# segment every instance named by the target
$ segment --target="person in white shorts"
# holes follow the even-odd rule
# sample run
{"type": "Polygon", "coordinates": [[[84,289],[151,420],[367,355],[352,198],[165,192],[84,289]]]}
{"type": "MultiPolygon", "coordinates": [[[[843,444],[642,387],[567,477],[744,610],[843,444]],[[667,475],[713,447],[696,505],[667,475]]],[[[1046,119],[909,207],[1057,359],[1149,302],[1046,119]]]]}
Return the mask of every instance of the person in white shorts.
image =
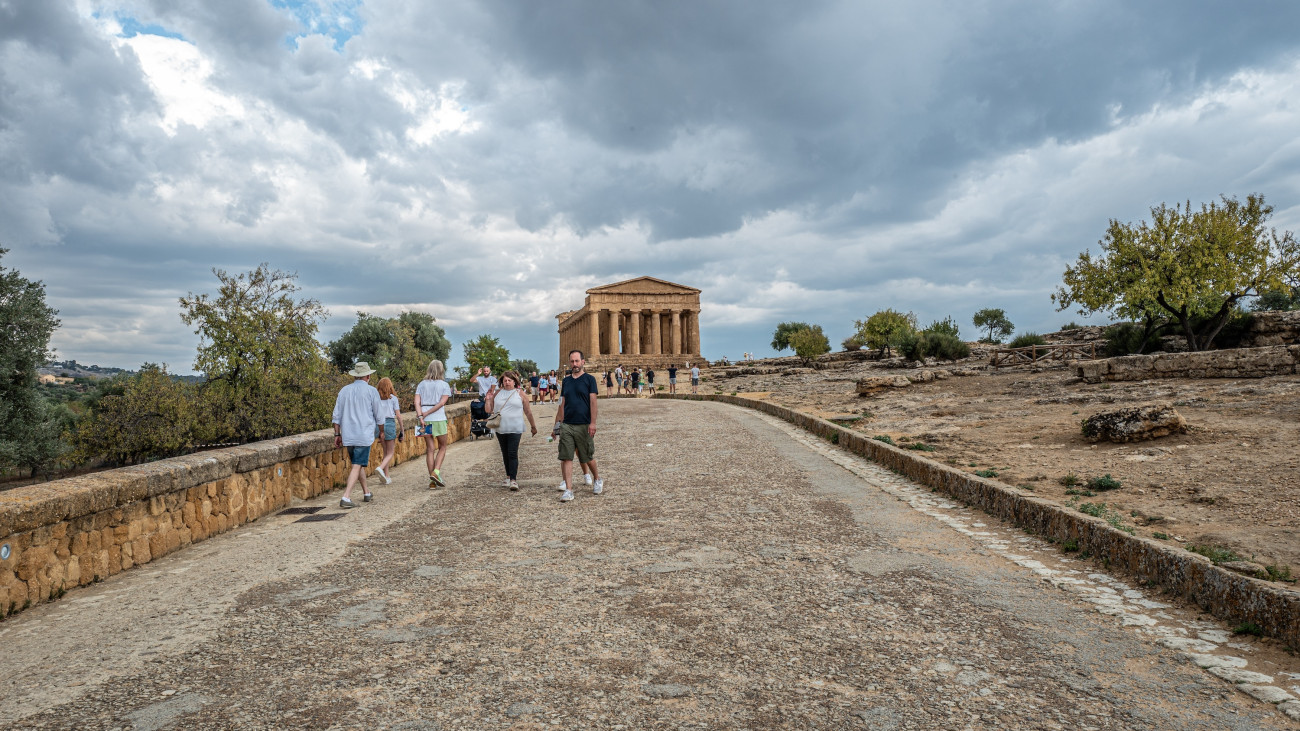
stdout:
{"type": "Polygon", "coordinates": [[[425,379],[416,387],[415,408],[417,415],[418,433],[424,437],[426,445],[426,464],[430,478],[430,489],[442,487],[446,485],[440,471],[449,441],[447,419],[445,408],[452,394],[452,389],[444,379],[445,371],[443,363],[436,359],[431,361],[427,369],[425,379]]]}

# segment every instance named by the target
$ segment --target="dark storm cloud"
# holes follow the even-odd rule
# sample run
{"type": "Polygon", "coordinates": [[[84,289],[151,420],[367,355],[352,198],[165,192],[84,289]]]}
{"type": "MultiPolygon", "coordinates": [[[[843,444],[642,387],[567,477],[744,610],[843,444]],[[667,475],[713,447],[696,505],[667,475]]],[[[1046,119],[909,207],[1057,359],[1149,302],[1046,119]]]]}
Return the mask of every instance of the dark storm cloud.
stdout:
{"type": "Polygon", "coordinates": [[[176,317],[176,292],[212,290],[211,267],[243,272],[262,262],[298,272],[306,293],[332,308],[326,339],[346,329],[357,309],[393,314],[403,306],[425,309],[449,324],[457,344],[488,328],[508,332],[530,356],[549,355],[556,311],[579,306],[588,286],[645,274],[702,287],[722,352],[761,349],[775,319],[822,320],[837,343],[853,320],[884,306],[913,309],[926,321],[987,306],[1024,307],[1038,328],[1058,318],[1045,301],[1066,262],[1097,240],[1107,217],[1140,218],[1151,203],[1265,189],[1281,211],[1296,210],[1300,189],[1292,134],[1278,129],[1296,118],[1286,101],[1296,71],[1300,6],[1289,2],[1238,4],[1129,3],[593,2],[324,2],[93,0],[36,3],[0,0],[0,222],[14,265],[46,280],[65,313],[65,342],[121,354],[138,334],[146,359],[175,361],[194,344],[176,317]],[[134,28],[159,28],[184,40],[112,37],[112,17],[134,28]],[[1285,80],[1236,78],[1244,71],[1285,80]]]}

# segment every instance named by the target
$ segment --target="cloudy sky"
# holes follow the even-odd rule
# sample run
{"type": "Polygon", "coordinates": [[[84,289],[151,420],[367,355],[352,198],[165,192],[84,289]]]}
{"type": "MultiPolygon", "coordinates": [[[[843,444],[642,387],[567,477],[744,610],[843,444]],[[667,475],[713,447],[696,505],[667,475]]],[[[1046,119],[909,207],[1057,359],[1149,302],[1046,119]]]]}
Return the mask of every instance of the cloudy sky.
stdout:
{"type": "Polygon", "coordinates": [[[1100,238],[1109,219],[1138,220],[1156,203],[1264,193],[1280,229],[1300,227],[1300,3],[1073,0],[951,2],[771,1],[222,0],[0,0],[0,245],[11,250],[1,262],[43,282],[64,323],[52,342],[62,357],[125,367],[156,360],[188,373],[198,338],[178,319],[178,296],[214,290],[213,268],[245,272],[262,262],[299,273],[304,292],[330,309],[321,336],[330,341],[352,325],[357,310],[390,315],[409,308],[434,314],[456,345],[487,331],[516,354],[550,364],[558,357],[554,314],[578,307],[590,287],[647,274],[703,289],[702,338],[706,356],[766,355],[774,324],[793,319],[821,323],[836,345],[859,319],[885,307],[914,311],[923,323],[952,314],[972,340],[971,314],[981,307],[1004,307],[1020,331],[1051,331],[1077,315],[1053,310],[1049,298],[1067,264],[1100,238]]]}

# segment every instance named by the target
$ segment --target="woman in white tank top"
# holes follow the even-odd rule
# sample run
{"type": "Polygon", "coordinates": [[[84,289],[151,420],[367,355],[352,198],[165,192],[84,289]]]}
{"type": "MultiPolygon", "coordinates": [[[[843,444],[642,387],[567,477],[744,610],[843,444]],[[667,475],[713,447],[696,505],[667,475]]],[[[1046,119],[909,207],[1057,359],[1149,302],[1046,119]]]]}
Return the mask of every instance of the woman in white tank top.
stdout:
{"type": "Polygon", "coordinates": [[[537,430],[529,404],[520,387],[523,381],[518,372],[511,370],[501,374],[498,390],[487,395],[484,408],[491,413],[499,412],[501,416],[501,426],[494,430],[502,455],[506,475],[503,485],[513,491],[517,491],[518,449],[525,427],[525,420],[531,427],[531,435],[536,436],[537,430]]]}

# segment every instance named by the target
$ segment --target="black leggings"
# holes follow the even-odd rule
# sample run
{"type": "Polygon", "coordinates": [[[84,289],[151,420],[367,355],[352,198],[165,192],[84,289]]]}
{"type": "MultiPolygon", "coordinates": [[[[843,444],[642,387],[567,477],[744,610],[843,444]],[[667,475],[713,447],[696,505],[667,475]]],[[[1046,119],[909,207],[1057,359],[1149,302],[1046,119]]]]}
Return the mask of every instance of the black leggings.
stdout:
{"type": "Polygon", "coordinates": [[[496,437],[501,450],[507,478],[513,480],[517,479],[517,475],[519,462],[518,457],[518,449],[522,437],[522,433],[497,433],[496,437]]]}

